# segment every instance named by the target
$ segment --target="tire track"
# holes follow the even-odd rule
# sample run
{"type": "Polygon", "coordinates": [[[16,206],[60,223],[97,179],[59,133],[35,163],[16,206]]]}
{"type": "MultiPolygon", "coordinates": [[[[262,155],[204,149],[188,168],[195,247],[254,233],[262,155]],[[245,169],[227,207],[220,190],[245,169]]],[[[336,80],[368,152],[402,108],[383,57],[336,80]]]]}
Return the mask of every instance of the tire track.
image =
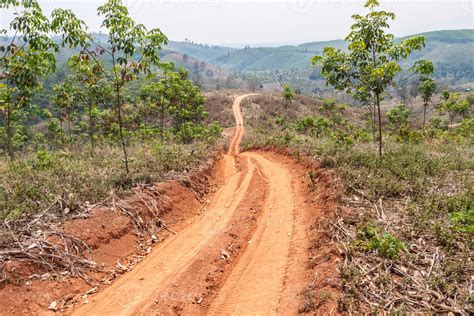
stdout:
{"type": "MultiPolygon", "coordinates": [[[[73,315],[128,315],[133,314],[144,307],[152,304],[156,293],[189,266],[198,252],[216,235],[224,229],[248,191],[250,182],[256,168],[254,164],[249,162],[246,174],[237,169],[234,152],[238,152],[239,143],[244,130],[240,128],[233,139],[230,154],[224,158],[224,173],[228,178],[220,189],[215,193],[214,198],[206,212],[193,224],[176,235],[169,238],[157,246],[153,250],[140,264],[117,280],[113,284],[89,299],[89,304],[84,305],[73,311],[73,315]]],[[[247,96],[237,98],[235,104],[240,101],[247,96]]]]}
{"type": "Polygon", "coordinates": [[[127,273],[101,292],[89,298],[89,304],[79,307],[72,313],[76,315],[116,315],[147,314],[159,293],[165,291],[173,284],[198,260],[203,260],[198,255],[222,235],[251,190],[257,190],[265,196],[255,231],[242,254],[236,260],[222,286],[208,308],[207,313],[213,315],[246,314],[268,315],[278,312],[282,294],[285,287],[285,277],[288,273],[290,251],[294,242],[296,199],[290,171],[284,164],[268,159],[262,154],[251,152],[239,154],[240,142],[245,132],[239,103],[250,94],[237,97],[233,105],[233,110],[236,121],[235,133],[222,163],[224,183],[215,194],[206,212],[194,223],[155,247],[151,253],[131,271],[127,273]],[[265,185],[257,187],[250,187],[253,176],[264,178],[265,185]],[[237,168],[237,156],[245,162],[245,168],[237,168]]]}
{"type": "Polygon", "coordinates": [[[291,188],[291,179],[288,170],[255,153],[245,153],[241,155],[247,157],[256,164],[268,182],[268,190],[261,217],[253,237],[246,250],[242,255],[210,308],[209,314],[214,315],[250,314],[267,315],[277,311],[280,294],[283,289],[283,282],[286,271],[292,236],[294,200],[291,188]]]}

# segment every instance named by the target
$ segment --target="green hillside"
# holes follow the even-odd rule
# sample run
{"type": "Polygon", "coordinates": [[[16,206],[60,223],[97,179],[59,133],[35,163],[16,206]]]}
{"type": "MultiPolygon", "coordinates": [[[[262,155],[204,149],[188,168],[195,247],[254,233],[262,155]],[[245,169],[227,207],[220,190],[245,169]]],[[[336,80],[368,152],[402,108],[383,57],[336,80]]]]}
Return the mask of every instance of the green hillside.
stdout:
{"type": "Polygon", "coordinates": [[[237,49],[227,47],[217,46],[213,46],[206,44],[198,44],[186,41],[187,42],[182,42],[170,41],[167,46],[167,50],[174,51],[179,53],[183,55],[188,55],[194,58],[205,62],[209,62],[216,59],[229,54],[234,53],[237,49]]]}
{"type": "MultiPolygon", "coordinates": [[[[310,60],[315,54],[321,53],[324,47],[331,46],[342,49],[346,47],[345,41],[341,40],[334,41],[312,42],[294,46],[290,45],[272,48],[262,47],[239,49],[235,49],[223,47],[213,47],[188,43],[172,42],[167,48],[214,65],[242,72],[253,72],[303,70],[311,67],[310,60]]],[[[405,66],[413,64],[417,59],[426,58],[432,60],[436,67],[436,78],[450,84],[460,84],[474,81],[474,29],[464,30],[447,30],[422,33],[426,38],[426,47],[420,52],[415,53],[405,62],[405,66]]],[[[398,39],[402,40],[407,37],[398,39]]]]}
{"type": "Polygon", "coordinates": [[[238,70],[253,71],[263,71],[270,70],[304,68],[309,66],[309,61],[314,54],[314,53],[307,49],[294,46],[282,46],[284,47],[270,48],[266,48],[262,47],[258,48],[250,48],[236,51],[228,56],[223,56],[210,62],[219,66],[238,70]]]}

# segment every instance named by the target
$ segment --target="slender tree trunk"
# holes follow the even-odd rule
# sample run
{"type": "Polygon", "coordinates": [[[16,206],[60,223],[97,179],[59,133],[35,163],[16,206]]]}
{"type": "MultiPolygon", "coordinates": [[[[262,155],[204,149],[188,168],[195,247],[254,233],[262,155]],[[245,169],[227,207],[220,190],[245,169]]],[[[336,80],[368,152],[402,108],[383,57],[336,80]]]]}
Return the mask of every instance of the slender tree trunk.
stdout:
{"type": "Polygon", "coordinates": [[[164,109],[162,105],[160,108],[160,137],[162,143],[164,140],[164,109]]]}
{"type": "Polygon", "coordinates": [[[334,113],[331,113],[331,118],[333,126],[333,132],[335,136],[336,133],[336,121],[334,113]]]}
{"type": "Polygon", "coordinates": [[[125,167],[127,176],[129,175],[129,171],[128,158],[126,146],[123,134],[123,128],[121,108],[122,108],[121,99],[121,95],[120,86],[117,85],[116,89],[117,105],[118,118],[119,128],[119,134],[125,162],[125,167]]]}
{"type": "Polygon", "coordinates": [[[426,116],[427,109],[428,105],[427,103],[424,103],[423,108],[423,123],[422,127],[424,131],[425,130],[426,116]]]}
{"type": "MultiPolygon", "coordinates": [[[[63,125],[63,121],[64,120],[60,119],[60,123],[61,135],[61,145],[63,148],[64,144],[64,134],[63,125]]],[[[60,117],[62,116],[61,114],[60,117]]]]}
{"type": "MultiPolygon", "coordinates": [[[[383,143],[382,134],[381,111],[380,106],[380,94],[381,93],[377,92],[375,94],[376,98],[376,102],[378,114],[378,118],[379,136],[379,156],[381,160],[382,158],[382,141],[383,143]]],[[[376,45],[374,42],[374,46],[372,49],[372,54],[374,67],[377,67],[376,45]]],[[[375,117],[375,105],[374,107],[374,119],[375,117]]]]}
{"type": "Polygon", "coordinates": [[[10,93],[9,89],[7,89],[7,93],[6,112],[6,126],[7,146],[7,150],[11,161],[15,160],[14,153],[12,140],[13,136],[13,133],[11,123],[12,117],[11,119],[12,113],[10,99],[10,93]]]}
{"type": "Polygon", "coordinates": [[[68,134],[69,142],[70,144],[72,139],[71,126],[71,121],[69,115],[67,120],[68,130],[68,134]]]}
{"type": "Polygon", "coordinates": [[[147,132],[147,123],[146,119],[147,121],[148,112],[146,108],[143,111],[143,122],[145,133],[147,132]]]}
{"type": "Polygon", "coordinates": [[[377,110],[376,103],[375,101],[372,107],[372,124],[373,140],[375,144],[377,140],[377,130],[376,125],[377,120],[376,116],[377,110]]]}
{"type": "Polygon", "coordinates": [[[92,114],[93,103],[92,100],[89,100],[89,107],[88,111],[89,119],[89,136],[91,148],[91,156],[94,157],[94,122],[92,114]]]}
{"type": "Polygon", "coordinates": [[[383,149],[382,128],[381,116],[380,101],[380,97],[379,93],[376,93],[376,100],[378,115],[378,124],[379,130],[378,128],[379,136],[379,156],[381,160],[383,156],[383,149]]]}

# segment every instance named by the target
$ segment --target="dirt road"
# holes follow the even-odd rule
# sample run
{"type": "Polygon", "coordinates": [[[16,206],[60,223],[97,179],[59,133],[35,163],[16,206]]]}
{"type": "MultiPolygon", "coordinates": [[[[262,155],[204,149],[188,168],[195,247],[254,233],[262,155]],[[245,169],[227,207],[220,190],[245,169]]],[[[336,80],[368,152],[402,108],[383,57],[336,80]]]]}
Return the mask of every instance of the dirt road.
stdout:
{"type": "Polygon", "coordinates": [[[89,298],[89,302],[73,311],[77,315],[122,315],[158,313],[157,297],[172,290],[178,282],[199,283],[200,270],[205,265],[196,263],[206,261],[223,235],[230,230],[247,207],[254,209],[248,200],[251,194],[256,194],[255,203],[261,209],[255,221],[255,228],[247,232],[249,239],[245,241],[237,258],[233,260],[213,296],[210,296],[205,308],[200,309],[201,313],[216,315],[225,314],[253,314],[266,315],[274,313],[297,313],[292,302],[296,300],[296,293],[288,293],[288,275],[296,275],[289,269],[302,270],[301,263],[296,262],[290,255],[298,252],[297,248],[305,247],[297,242],[304,239],[304,226],[296,217],[298,207],[302,202],[295,189],[295,181],[287,165],[258,152],[239,153],[239,145],[244,133],[243,120],[240,108],[241,101],[250,95],[237,97],[232,107],[236,121],[236,129],[228,151],[221,164],[222,184],[206,206],[207,210],[190,225],[154,248],[146,258],[131,271],[125,274],[110,286],[99,293],[89,298]]]}

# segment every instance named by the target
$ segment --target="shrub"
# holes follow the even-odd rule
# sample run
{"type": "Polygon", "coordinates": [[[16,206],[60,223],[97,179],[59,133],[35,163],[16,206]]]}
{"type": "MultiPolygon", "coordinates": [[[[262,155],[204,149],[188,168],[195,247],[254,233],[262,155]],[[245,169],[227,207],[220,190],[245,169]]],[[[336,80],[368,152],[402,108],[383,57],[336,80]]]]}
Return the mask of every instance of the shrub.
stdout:
{"type": "Polygon", "coordinates": [[[371,223],[360,226],[358,229],[357,234],[358,239],[356,242],[366,251],[375,251],[381,256],[386,258],[393,259],[397,257],[401,251],[405,250],[406,248],[405,244],[401,241],[388,232],[384,232],[380,234],[375,226],[371,223]]]}

